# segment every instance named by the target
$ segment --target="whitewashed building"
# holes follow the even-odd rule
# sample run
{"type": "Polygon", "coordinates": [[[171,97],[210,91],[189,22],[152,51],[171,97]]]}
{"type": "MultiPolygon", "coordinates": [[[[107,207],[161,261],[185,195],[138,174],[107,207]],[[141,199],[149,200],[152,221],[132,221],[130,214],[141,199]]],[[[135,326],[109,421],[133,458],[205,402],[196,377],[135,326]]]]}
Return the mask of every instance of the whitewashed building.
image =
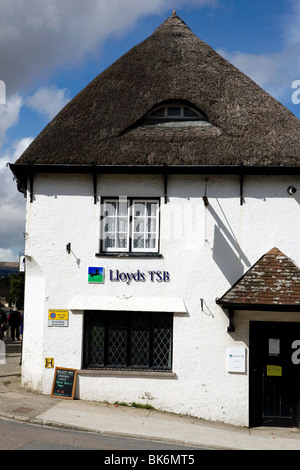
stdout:
{"type": "Polygon", "coordinates": [[[75,399],[150,404],[158,409],[244,426],[271,425],[298,426],[300,397],[300,296],[300,140],[300,123],[290,112],[193,34],[186,24],[174,13],[146,40],[131,50],[98,76],[60,112],[10,168],[27,198],[26,229],[26,278],[22,367],[23,387],[50,395],[56,366],[77,369],[75,399]]]}

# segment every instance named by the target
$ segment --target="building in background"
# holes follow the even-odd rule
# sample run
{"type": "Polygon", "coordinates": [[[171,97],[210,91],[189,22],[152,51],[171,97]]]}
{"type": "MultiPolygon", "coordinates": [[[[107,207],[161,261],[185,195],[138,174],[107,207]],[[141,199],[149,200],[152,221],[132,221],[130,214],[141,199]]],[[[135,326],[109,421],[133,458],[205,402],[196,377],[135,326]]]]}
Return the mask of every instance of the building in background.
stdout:
{"type": "Polygon", "coordinates": [[[10,282],[13,275],[17,275],[19,272],[19,263],[13,262],[0,262],[0,307],[9,307],[10,301],[10,282]]]}
{"type": "Polygon", "coordinates": [[[174,13],[147,39],[129,51],[96,78],[63,109],[10,168],[27,197],[26,248],[25,330],[22,358],[22,384],[26,387],[44,394],[51,394],[53,370],[49,365],[77,369],[76,399],[149,403],[155,408],[243,426],[272,425],[298,426],[300,395],[299,373],[300,352],[299,243],[300,221],[299,191],[300,181],[300,122],[289,111],[192,33],[188,26],[174,13]]]}

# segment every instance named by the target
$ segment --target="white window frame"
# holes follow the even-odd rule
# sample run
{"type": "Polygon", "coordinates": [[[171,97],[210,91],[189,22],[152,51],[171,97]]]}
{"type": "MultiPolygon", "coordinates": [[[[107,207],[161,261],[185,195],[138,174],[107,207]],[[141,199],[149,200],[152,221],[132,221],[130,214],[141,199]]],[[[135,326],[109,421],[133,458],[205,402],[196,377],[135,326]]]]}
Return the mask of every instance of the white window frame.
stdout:
{"type": "Polygon", "coordinates": [[[158,106],[149,113],[146,117],[157,119],[165,119],[192,120],[200,120],[207,121],[205,115],[193,107],[188,105],[174,102],[175,103],[170,103],[158,106]],[[169,114],[169,108],[180,108],[180,114],[176,115],[169,114]],[[185,116],[185,109],[188,109],[195,113],[195,116],[185,116]],[[163,110],[163,116],[156,116],[155,113],[160,110],[163,110]]]}
{"type": "Polygon", "coordinates": [[[132,242],[131,251],[134,252],[153,252],[158,253],[159,218],[159,201],[152,199],[132,199],[131,210],[132,223],[131,224],[131,244],[132,242]],[[155,215],[147,215],[147,214],[140,216],[144,223],[144,228],[149,220],[153,220],[155,223],[155,231],[150,231],[146,230],[139,232],[135,231],[136,226],[135,221],[136,217],[135,212],[135,206],[140,203],[146,204],[148,203],[152,204],[156,204],[155,215]],[[141,248],[139,247],[135,247],[135,235],[142,232],[145,236],[145,240],[147,235],[151,234],[155,234],[155,243],[154,247],[145,247],[141,248]]]}
{"type": "Polygon", "coordinates": [[[128,229],[130,222],[130,217],[128,203],[130,202],[126,199],[120,198],[105,198],[103,201],[103,208],[102,231],[102,250],[106,252],[127,252],[129,248],[129,229],[128,229]],[[122,233],[127,234],[124,238],[126,241],[126,247],[115,247],[117,246],[109,247],[105,247],[105,241],[108,234],[115,235],[114,239],[116,243],[117,235],[122,233]],[[122,216],[120,215],[112,215],[106,214],[107,209],[106,203],[127,204],[127,214],[122,216]],[[118,226],[118,221],[121,217],[127,220],[127,230],[117,230],[118,226]],[[108,223],[108,218],[115,219],[114,226],[114,230],[106,230],[108,223]]]}
{"type": "Polygon", "coordinates": [[[103,208],[102,229],[101,231],[102,235],[101,252],[112,253],[158,253],[159,249],[159,229],[160,223],[159,216],[160,202],[159,198],[111,198],[107,197],[102,199],[103,208]],[[109,247],[104,245],[108,234],[115,234],[114,241],[116,246],[117,233],[126,233],[123,231],[117,231],[118,222],[117,218],[125,218],[125,215],[108,215],[106,212],[106,204],[114,202],[115,203],[127,203],[127,223],[126,246],[122,247],[109,247]],[[141,221],[142,229],[141,231],[136,231],[137,224],[136,223],[137,217],[135,213],[135,208],[139,203],[146,204],[147,203],[156,204],[155,213],[147,216],[146,213],[140,217],[141,221]],[[154,247],[142,247],[134,246],[135,235],[139,233],[145,235],[144,240],[146,239],[147,235],[152,234],[154,237],[154,247]],[[114,226],[114,230],[107,231],[107,226],[108,222],[107,217],[116,219],[112,225],[114,226]],[[149,231],[146,226],[151,220],[154,222],[155,230],[149,231]]]}

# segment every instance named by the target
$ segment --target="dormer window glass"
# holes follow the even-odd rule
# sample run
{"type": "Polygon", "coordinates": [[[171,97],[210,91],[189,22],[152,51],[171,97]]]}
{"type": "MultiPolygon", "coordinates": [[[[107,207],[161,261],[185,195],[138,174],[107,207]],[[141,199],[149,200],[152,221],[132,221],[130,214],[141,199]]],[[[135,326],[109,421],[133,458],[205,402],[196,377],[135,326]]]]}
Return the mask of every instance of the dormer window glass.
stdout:
{"type": "Polygon", "coordinates": [[[148,118],[163,119],[168,119],[189,120],[200,120],[207,121],[206,117],[199,111],[192,107],[174,104],[166,104],[157,107],[151,112],[147,116],[148,118]]]}

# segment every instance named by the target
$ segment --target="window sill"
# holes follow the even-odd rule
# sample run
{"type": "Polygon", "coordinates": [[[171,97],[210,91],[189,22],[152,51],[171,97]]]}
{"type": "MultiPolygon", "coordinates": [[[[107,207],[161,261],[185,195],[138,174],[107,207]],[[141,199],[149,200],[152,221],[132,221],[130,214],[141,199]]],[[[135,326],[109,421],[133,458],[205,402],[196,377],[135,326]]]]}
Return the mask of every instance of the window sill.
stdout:
{"type": "Polygon", "coordinates": [[[143,257],[150,258],[163,258],[163,255],[158,253],[124,253],[114,252],[116,253],[110,252],[105,252],[101,253],[96,253],[95,256],[98,257],[105,257],[124,258],[139,258],[143,257]]]}
{"type": "Polygon", "coordinates": [[[176,376],[175,372],[169,371],[165,372],[161,371],[153,371],[133,370],[129,370],[95,369],[81,369],[77,371],[77,374],[84,376],[105,376],[118,377],[122,376],[133,377],[147,377],[152,378],[150,377],[169,378],[175,378],[176,376]]]}

